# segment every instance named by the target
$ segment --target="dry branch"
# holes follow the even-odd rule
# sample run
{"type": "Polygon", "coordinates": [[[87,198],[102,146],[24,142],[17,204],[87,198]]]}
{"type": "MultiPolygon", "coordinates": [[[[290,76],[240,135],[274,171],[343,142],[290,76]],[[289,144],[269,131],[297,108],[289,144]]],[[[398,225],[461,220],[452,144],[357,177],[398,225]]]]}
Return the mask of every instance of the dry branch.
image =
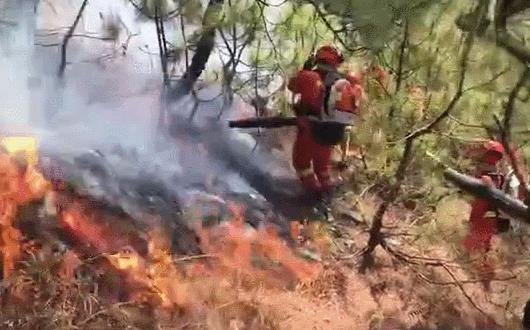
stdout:
{"type": "Polygon", "coordinates": [[[59,71],[59,77],[63,77],[66,66],[66,52],[68,43],[72,36],[80,20],[88,2],[88,0],[84,0],[72,25],[69,29],[64,38],[62,43],[61,54],[61,61],[59,71]]]}
{"type": "Polygon", "coordinates": [[[512,167],[519,182],[526,190],[528,189],[526,179],[526,175],[523,174],[523,171],[512,147],[511,146],[511,139],[512,131],[511,124],[514,112],[515,112],[515,100],[519,91],[523,87],[530,77],[530,69],[526,68],[513,88],[510,94],[505,107],[504,120],[501,128],[501,140],[508,156],[512,167]]]}
{"type": "Polygon", "coordinates": [[[366,251],[363,255],[360,272],[363,273],[372,266],[374,261],[372,254],[376,247],[384,242],[381,233],[383,226],[383,219],[386,212],[391,205],[397,198],[406,175],[407,169],[414,154],[414,144],[417,139],[432,132],[441,122],[449,116],[456,106],[463,95],[465,78],[467,72],[469,55],[474,41],[474,37],[477,27],[471,32],[466,36],[460,62],[460,73],[455,93],[445,109],[433,120],[428,124],[411,132],[404,138],[405,144],[401,159],[395,174],[395,183],[391,185],[383,201],[379,206],[374,216],[366,251]]]}
{"type": "Polygon", "coordinates": [[[445,265],[442,265],[443,269],[448,273],[453,280],[456,286],[459,288],[461,292],[471,305],[484,316],[489,318],[489,317],[474,301],[471,297],[466,291],[462,284],[449,268],[445,265]]]}

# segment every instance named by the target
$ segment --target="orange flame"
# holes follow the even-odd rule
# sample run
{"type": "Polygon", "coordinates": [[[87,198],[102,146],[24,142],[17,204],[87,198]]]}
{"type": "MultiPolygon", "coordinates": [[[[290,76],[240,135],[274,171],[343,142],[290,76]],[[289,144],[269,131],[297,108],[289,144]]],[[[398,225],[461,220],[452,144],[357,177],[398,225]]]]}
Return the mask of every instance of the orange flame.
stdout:
{"type": "Polygon", "coordinates": [[[19,230],[13,227],[18,207],[23,205],[35,199],[42,198],[50,186],[41,174],[34,167],[35,160],[27,154],[27,159],[13,157],[6,152],[14,151],[21,151],[11,144],[15,143],[9,139],[12,143],[6,146],[6,138],[2,139],[4,151],[0,156],[0,250],[3,256],[3,274],[4,278],[9,277],[15,266],[16,261],[20,259],[21,253],[20,243],[22,238],[22,235],[19,230]]]}
{"type": "Polygon", "coordinates": [[[95,248],[98,253],[102,253],[109,250],[110,246],[107,237],[112,234],[106,232],[106,228],[96,223],[88,216],[82,213],[79,205],[75,204],[62,212],[61,223],[73,233],[81,238],[81,240],[86,242],[95,248]]]}
{"type": "Polygon", "coordinates": [[[199,233],[202,248],[205,253],[214,254],[217,258],[217,274],[223,276],[238,274],[244,274],[266,284],[280,284],[292,275],[294,279],[303,281],[308,280],[315,276],[319,270],[319,266],[307,262],[296,256],[292,249],[279,236],[273,227],[255,230],[247,227],[243,219],[244,208],[239,205],[231,204],[230,208],[234,217],[221,228],[201,229],[199,233]],[[266,264],[277,265],[284,270],[279,272],[276,266],[270,267],[266,264]],[[259,266],[255,263],[263,263],[259,266]]]}
{"type": "MultiPolygon", "coordinates": [[[[285,242],[271,225],[260,229],[251,228],[244,220],[245,208],[241,205],[230,203],[229,208],[233,215],[231,220],[217,226],[203,228],[201,220],[197,222],[196,231],[204,257],[175,259],[171,252],[171,241],[156,219],[148,223],[152,229],[147,235],[147,254],[139,254],[127,236],[116,229],[111,219],[81,200],[63,201],[58,191],[56,198],[48,198],[48,202],[60,210],[58,220],[62,227],[78,241],[90,247],[90,253],[104,255],[109,262],[106,267],[112,267],[124,276],[125,285],[133,300],[144,301],[147,295],[162,308],[183,307],[199,310],[205,308],[208,297],[222,288],[247,284],[258,287],[263,284],[276,287],[282,287],[297,281],[309,281],[320,272],[320,265],[306,261],[297,255],[294,249],[285,242]]],[[[41,198],[52,191],[50,185],[37,170],[33,164],[18,165],[9,155],[0,153],[0,249],[3,256],[4,276],[10,275],[21,256],[20,242],[22,235],[13,225],[18,207],[36,198],[41,198]]],[[[83,262],[75,252],[67,251],[58,274],[64,279],[73,281],[75,271],[83,262]]],[[[302,225],[292,222],[291,234],[295,239],[302,235],[302,225]]]]}

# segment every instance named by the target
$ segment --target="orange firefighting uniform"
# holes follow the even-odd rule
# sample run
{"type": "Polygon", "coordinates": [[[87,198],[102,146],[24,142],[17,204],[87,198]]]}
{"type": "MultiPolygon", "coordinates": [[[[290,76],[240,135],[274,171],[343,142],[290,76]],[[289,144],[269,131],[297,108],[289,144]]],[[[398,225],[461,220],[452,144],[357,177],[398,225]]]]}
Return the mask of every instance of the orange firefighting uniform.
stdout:
{"type": "Polygon", "coordinates": [[[326,89],[322,78],[324,74],[320,74],[315,71],[306,70],[302,70],[293,78],[289,82],[288,87],[294,94],[300,94],[300,102],[294,107],[297,118],[297,134],[293,148],[293,165],[304,187],[309,190],[314,192],[329,189],[331,185],[330,170],[329,166],[332,150],[331,146],[318,144],[315,140],[311,127],[311,124],[307,115],[312,115],[319,116],[323,110],[326,89]]]}
{"type": "Polygon", "coordinates": [[[354,90],[347,81],[336,84],[340,78],[335,68],[343,61],[330,53],[322,52],[316,58],[321,62],[315,69],[311,70],[304,69],[298,72],[295,77],[289,79],[288,89],[295,94],[300,94],[300,101],[294,107],[297,118],[297,134],[293,149],[293,165],[304,187],[311,192],[321,193],[329,192],[333,185],[330,172],[331,164],[332,145],[317,143],[309,116],[320,118],[329,110],[328,103],[337,110],[354,112],[354,101],[350,100],[354,98],[354,90]]]}
{"type": "MultiPolygon", "coordinates": [[[[491,247],[491,240],[498,232],[497,222],[498,218],[498,212],[495,206],[488,200],[480,198],[476,198],[471,205],[471,210],[469,220],[469,232],[464,241],[464,247],[469,251],[489,251],[491,247]]],[[[476,175],[479,178],[486,176],[490,177],[495,187],[499,189],[503,186],[505,177],[497,171],[496,165],[502,158],[504,149],[500,143],[491,140],[486,146],[487,150],[482,161],[481,168],[476,175]]]]}
{"type": "MultiPolygon", "coordinates": [[[[494,273],[494,264],[489,253],[493,237],[499,233],[499,212],[493,203],[488,200],[480,198],[476,198],[471,205],[471,210],[469,218],[469,231],[463,242],[465,249],[469,252],[478,252],[481,258],[477,260],[476,269],[480,272],[485,288],[489,290],[491,280],[494,273]]],[[[496,188],[500,189],[503,185],[505,178],[497,169],[497,163],[503,158],[504,150],[501,144],[495,141],[489,141],[483,146],[485,152],[482,152],[481,162],[478,167],[476,175],[479,178],[488,177],[496,188]]]]}
{"type": "MultiPolygon", "coordinates": [[[[360,75],[353,72],[348,72],[346,75],[346,79],[342,79],[336,82],[335,85],[340,99],[336,101],[335,106],[337,110],[358,115],[361,102],[364,92],[364,90],[361,84],[362,79],[360,75]]],[[[345,169],[345,163],[349,151],[351,126],[346,129],[346,135],[344,140],[340,147],[341,156],[341,162],[339,165],[339,169],[345,169]]]]}

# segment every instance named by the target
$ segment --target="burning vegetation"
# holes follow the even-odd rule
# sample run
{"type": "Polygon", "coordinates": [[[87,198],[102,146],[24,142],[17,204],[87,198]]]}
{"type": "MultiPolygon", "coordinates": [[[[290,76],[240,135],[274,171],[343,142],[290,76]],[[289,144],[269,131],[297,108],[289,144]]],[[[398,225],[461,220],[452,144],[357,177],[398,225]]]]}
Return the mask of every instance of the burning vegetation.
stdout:
{"type": "MultiPolygon", "coordinates": [[[[62,182],[50,182],[40,173],[36,158],[36,149],[27,149],[27,140],[7,140],[7,148],[0,153],[1,188],[1,246],[3,283],[2,300],[2,328],[23,329],[102,329],[157,328],[165,324],[171,328],[267,329],[275,327],[273,317],[264,313],[256,299],[256,292],[262,289],[275,290],[293,290],[302,283],[308,284],[317,277],[321,265],[301,258],[294,247],[279,236],[273,225],[255,229],[246,224],[243,218],[243,207],[234,203],[230,207],[232,218],[228,221],[213,225],[203,224],[202,219],[197,219],[192,229],[201,253],[194,255],[179,255],[172,246],[171,238],[156,214],[146,215],[146,225],[140,228],[124,214],[109,210],[105,206],[77,195],[62,182]]],[[[292,225],[293,241],[301,238],[300,225],[292,225]]]]}
{"type": "MultiPolygon", "coordinates": [[[[333,234],[329,223],[290,221],[289,238],[282,235],[273,221],[263,221],[251,226],[246,218],[252,205],[234,201],[225,203],[223,211],[217,204],[205,212],[204,205],[186,215],[176,214],[169,218],[182,226],[175,231],[167,221],[167,215],[158,214],[159,209],[148,209],[139,219],[121,208],[82,194],[68,182],[60,179],[62,170],[48,162],[40,162],[35,141],[31,138],[10,138],[3,140],[4,147],[0,153],[1,188],[1,241],[2,281],[0,325],[6,329],[297,329],[313,326],[320,329],[351,329],[352,324],[371,329],[408,329],[412,326],[440,324],[495,325],[486,315],[493,312],[491,303],[482,300],[480,279],[459,280],[468,276],[461,266],[436,258],[415,258],[418,251],[396,250],[394,244],[385,247],[402,262],[396,262],[376,249],[376,271],[365,276],[351,271],[351,262],[360,255],[348,256],[345,251],[361,251],[366,242],[352,237],[361,237],[366,225],[358,218],[358,228],[342,220],[335,223],[342,229],[333,234]],[[443,290],[433,291],[432,285],[443,285],[443,290]],[[475,298],[488,309],[475,305],[475,298]],[[454,281],[446,282],[446,271],[454,281]],[[175,240],[187,242],[178,245],[175,240]]],[[[506,258],[506,265],[492,270],[492,297],[499,298],[504,295],[498,286],[517,278],[500,269],[523,269],[506,258]]],[[[392,213],[395,219],[408,215],[397,207],[392,213]]],[[[441,249],[428,254],[443,256],[447,254],[441,249]]],[[[516,290],[516,283],[503,289],[516,290]]]]}
{"type": "Polygon", "coordinates": [[[528,111],[530,68],[529,32],[523,18],[528,18],[529,0],[480,1],[380,0],[377,6],[364,1],[131,0],[111,3],[107,0],[43,1],[0,0],[0,90],[13,91],[0,96],[0,134],[20,132],[34,136],[0,136],[0,329],[518,329],[529,326],[530,262],[528,258],[530,213],[528,111]]]}

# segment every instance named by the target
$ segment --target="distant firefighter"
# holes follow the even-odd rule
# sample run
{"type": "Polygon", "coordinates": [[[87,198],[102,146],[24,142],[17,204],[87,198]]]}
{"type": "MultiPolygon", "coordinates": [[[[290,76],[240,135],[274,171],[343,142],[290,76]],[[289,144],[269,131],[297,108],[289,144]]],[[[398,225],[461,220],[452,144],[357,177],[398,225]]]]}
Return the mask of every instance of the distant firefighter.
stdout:
{"type": "MultiPolygon", "coordinates": [[[[486,252],[490,250],[492,237],[505,229],[505,222],[500,218],[500,214],[494,204],[487,200],[482,198],[477,198],[472,202],[469,220],[469,232],[464,242],[465,247],[470,251],[479,251],[486,252]]],[[[504,149],[501,143],[494,141],[489,141],[483,145],[478,152],[476,176],[489,185],[501,189],[504,183],[505,177],[499,169],[498,162],[503,159],[504,149]]]]}

